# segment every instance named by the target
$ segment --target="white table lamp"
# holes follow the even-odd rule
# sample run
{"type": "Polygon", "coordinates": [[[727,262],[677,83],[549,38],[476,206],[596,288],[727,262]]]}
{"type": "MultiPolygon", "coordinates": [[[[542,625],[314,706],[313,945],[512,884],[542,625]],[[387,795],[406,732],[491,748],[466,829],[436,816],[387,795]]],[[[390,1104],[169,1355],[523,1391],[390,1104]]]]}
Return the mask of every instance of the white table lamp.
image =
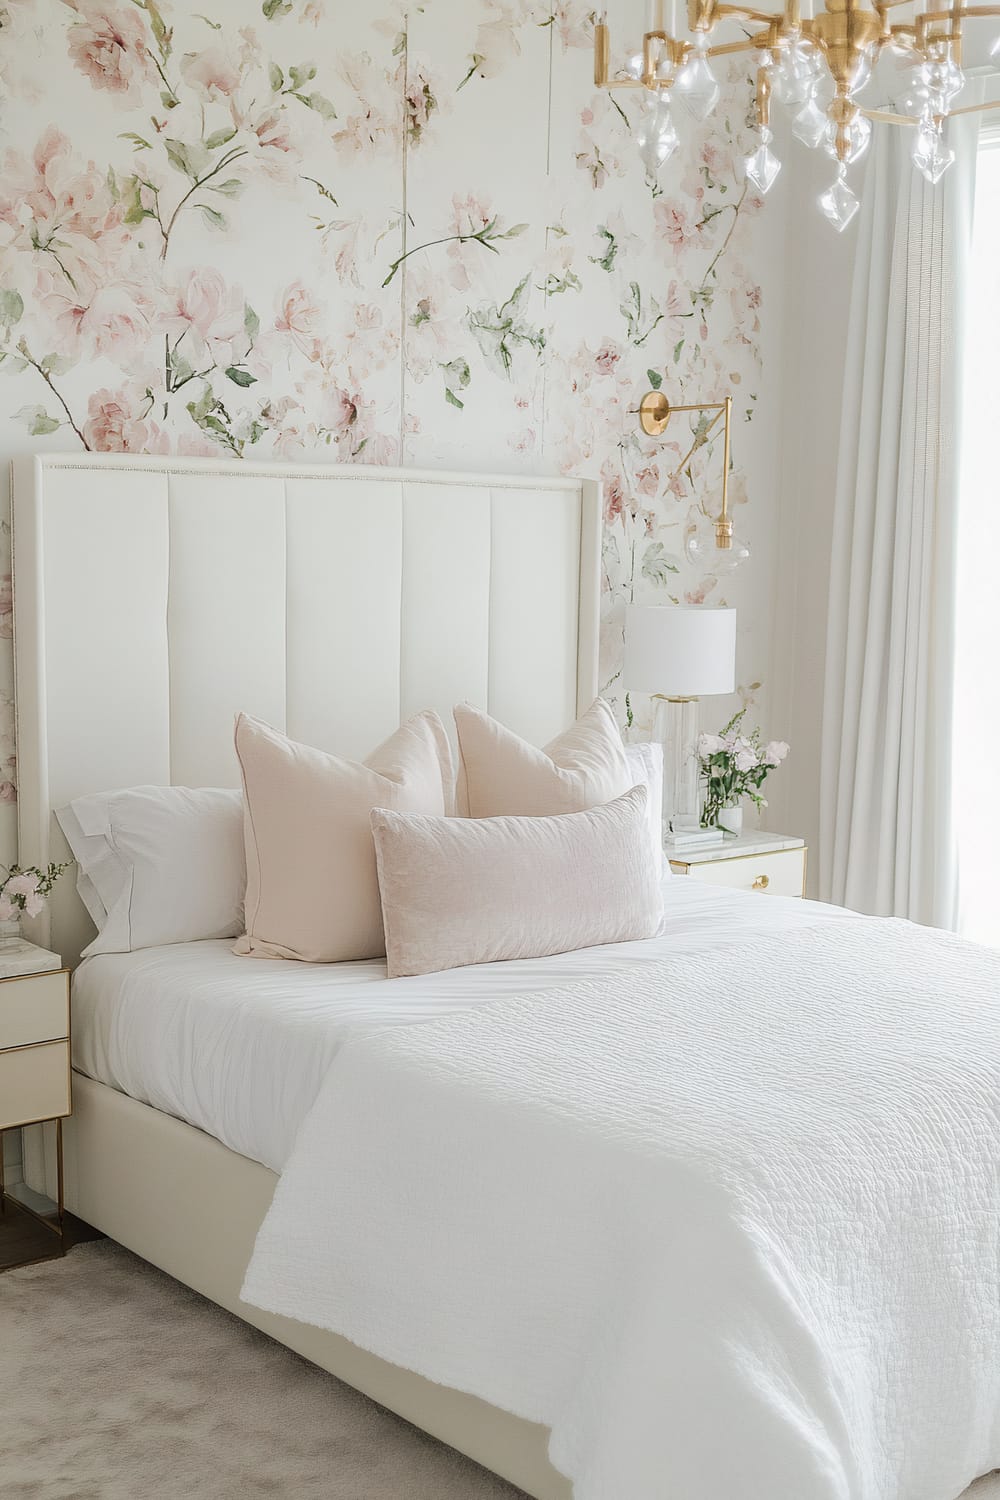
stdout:
{"type": "Polygon", "coordinates": [[[651,694],[655,703],[653,737],[664,742],[664,824],[674,835],[699,828],[697,740],[699,697],[734,692],[735,686],[736,609],[699,606],[654,606],[629,604],[626,610],[623,682],[627,691],[651,694]]]}

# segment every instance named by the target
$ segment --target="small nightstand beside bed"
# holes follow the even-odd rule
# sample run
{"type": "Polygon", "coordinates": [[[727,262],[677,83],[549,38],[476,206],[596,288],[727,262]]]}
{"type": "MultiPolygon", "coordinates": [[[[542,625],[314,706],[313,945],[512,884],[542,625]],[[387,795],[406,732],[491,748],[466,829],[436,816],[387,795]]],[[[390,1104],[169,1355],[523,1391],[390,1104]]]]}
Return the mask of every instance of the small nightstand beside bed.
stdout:
{"type": "MultiPolygon", "coordinates": [[[[16,940],[0,947],[0,1224],[6,1225],[10,1217],[20,1217],[32,1211],[7,1195],[3,1171],[3,1135],[6,1130],[55,1121],[55,1171],[57,1212],[54,1220],[32,1215],[57,1236],[51,1253],[62,1252],[64,1219],[63,1121],[71,1112],[69,971],[61,969],[59,956],[27,942],[16,940]]],[[[32,1259],[39,1253],[32,1247],[32,1259]]]]}
{"type": "MultiPolygon", "coordinates": [[[[668,921],[657,939],[388,981],[378,960],[332,966],[237,958],[225,943],[188,943],[87,959],[77,989],[75,1109],[67,1134],[68,1207],[156,1264],[543,1500],[596,1500],[878,1496],[946,1500],[1000,1461],[1000,1282],[996,1265],[999,963],[956,941],[780,898],[773,885],[802,886],[803,847],[753,851],[749,894],[728,889],[737,859],[686,860],[688,878],[666,880],[668,921]]],[[[23,860],[66,856],[51,813],[76,797],[116,787],[233,785],[232,714],[244,708],[345,756],[362,756],[415,709],[477,700],[538,746],[562,730],[596,695],[599,512],[595,488],[573,482],[262,467],[94,457],[38,460],[15,482],[15,608],[23,860]]],[[[53,945],[73,955],[90,934],[69,889],[53,905],[53,945]]]]}

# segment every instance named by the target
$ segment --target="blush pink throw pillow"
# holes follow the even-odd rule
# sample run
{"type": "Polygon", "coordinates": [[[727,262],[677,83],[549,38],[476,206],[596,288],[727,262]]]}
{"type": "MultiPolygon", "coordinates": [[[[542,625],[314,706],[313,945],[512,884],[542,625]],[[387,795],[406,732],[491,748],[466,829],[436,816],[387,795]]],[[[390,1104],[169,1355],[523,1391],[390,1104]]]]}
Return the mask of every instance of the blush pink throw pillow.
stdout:
{"type": "Polygon", "coordinates": [[[452,764],[448,737],[438,716],[429,711],[414,716],[362,762],[349,761],[296,742],[268,725],[243,713],[236,718],[235,743],[243,781],[247,882],[245,902],[246,933],[235,943],[234,952],[258,957],[299,959],[310,962],[337,962],[382,956],[385,949],[370,816],[374,807],[444,816],[451,806],[452,764]]]}
{"type": "Polygon", "coordinates": [[[649,938],[658,933],[662,918],[660,871],[648,834],[647,787],[640,784],[608,804],[588,811],[561,815],[470,819],[408,815],[377,808],[371,815],[383,911],[389,978],[502,960],[539,957],[591,946],[649,938]]]}
{"type": "Polygon", "coordinates": [[[507,815],[542,816],[583,811],[619,797],[636,783],[613,711],[605,701],[599,698],[573,725],[540,750],[489,715],[467,703],[454,706],[459,751],[458,812],[473,818],[507,815]]]}

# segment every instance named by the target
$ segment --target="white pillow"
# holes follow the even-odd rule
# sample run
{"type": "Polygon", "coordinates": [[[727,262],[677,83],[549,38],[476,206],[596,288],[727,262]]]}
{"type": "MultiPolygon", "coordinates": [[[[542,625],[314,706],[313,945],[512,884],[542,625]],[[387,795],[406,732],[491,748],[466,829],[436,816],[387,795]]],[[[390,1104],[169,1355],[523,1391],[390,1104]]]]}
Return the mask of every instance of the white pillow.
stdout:
{"type": "Polygon", "coordinates": [[[243,804],[240,790],[148,786],[80,797],[55,813],[78,865],[77,889],[98,929],[97,937],[83,950],[83,955],[130,951],[159,945],[235,936],[242,931],[242,905],[246,882],[243,834],[243,804]]]}
{"type": "Polygon", "coordinates": [[[634,783],[646,785],[648,792],[648,813],[651,837],[658,868],[662,865],[664,876],[672,876],[672,870],[663,848],[662,811],[663,785],[663,745],[657,741],[645,741],[626,745],[625,754],[634,783]]]}
{"type": "Polygon", "coordinates": [[[385,933],[388,977],[415,975],[488,962],[545,956],[591,946],[651,938],[659,931],[662,913],[659,861],[654,860],[648,837],[647,789],[639,784],[615,800],[586,811],[553,815],[452,818],[374,809],[371,814],[385,933]]]}

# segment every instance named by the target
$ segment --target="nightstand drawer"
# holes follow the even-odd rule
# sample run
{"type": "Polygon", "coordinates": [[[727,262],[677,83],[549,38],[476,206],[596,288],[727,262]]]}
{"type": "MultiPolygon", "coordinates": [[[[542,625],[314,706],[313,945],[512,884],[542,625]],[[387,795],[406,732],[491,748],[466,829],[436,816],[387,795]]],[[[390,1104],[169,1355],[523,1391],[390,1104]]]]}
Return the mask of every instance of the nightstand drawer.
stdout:
{"type": "Polygon", "coordinates": [[[795,897],[803,896],[805,869],[805,848],[798,848],[759,854],[716,859],[687,865],[682,872],[693,879],[741,890],[795,897]]]}
{"type": "Polygon", "coordinates": [[[71,1109],[69,1042],[65,1040],[18,1048],[0,1053],[0,1129],[68,1115],[71,1109]]]}
{"type": "Polygon", "coordinates": [[[65,1038],[69,1035],[69,975],[63,971],[27,976],[20,976],[0,982],[0,1049],[65,1038]]]}

